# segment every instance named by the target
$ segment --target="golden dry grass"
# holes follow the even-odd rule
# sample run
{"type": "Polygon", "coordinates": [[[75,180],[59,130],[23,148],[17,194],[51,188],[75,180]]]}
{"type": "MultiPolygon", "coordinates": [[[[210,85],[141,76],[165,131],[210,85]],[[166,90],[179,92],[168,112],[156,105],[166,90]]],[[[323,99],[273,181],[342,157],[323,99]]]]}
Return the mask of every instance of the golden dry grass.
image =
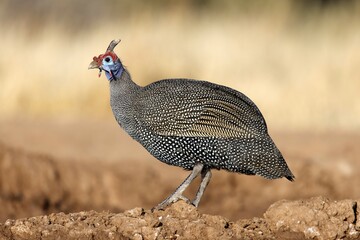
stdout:
{"type": "Polygon", "coordinates": [[[162,78],[183,77],[202,79],[232,87],[246,94],[259,106],[272,129],[283,129],[294,130],[305,129],[326,130],[339,128],[352,131],[360,130],[360,20],[357,14],[340,14],[336,11],[332,11],[319,17],[311,17],[294,22],[292,12],[285,9],[279,15],[278,11],[252,15],[230,16],[209,14],[199,17],[195,14],[182,11],[165,13],[160,16],[145,12],[127,20],[102,23],[76,34],[68,34],[65,28],[58,27],[53,21],[45,25],[41,32],[29,37],[27,25],[16,24],[4,26],[0,47],[0,112],[1,116],[20,115],[55,117],[77,117],[81,116],[102,117],[111,117],[108,103],[108,88],[105,76],[98,80],[96,71],[88,71],[87,67],[93,56],[104,52],[110,40],[121,37],[122,41],[116,51],[130,71],[135,81],[143,85],[162,78]]]}

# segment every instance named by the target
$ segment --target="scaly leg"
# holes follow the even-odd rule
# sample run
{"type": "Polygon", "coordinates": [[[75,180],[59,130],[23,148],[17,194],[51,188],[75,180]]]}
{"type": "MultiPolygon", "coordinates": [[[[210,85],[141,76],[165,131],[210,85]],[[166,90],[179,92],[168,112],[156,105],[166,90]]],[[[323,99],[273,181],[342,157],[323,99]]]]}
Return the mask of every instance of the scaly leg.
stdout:
{"type": "Polygon", "coordinates": [[[195,165],[191,173],[184,181],[176,190],[176,191],[167,198],[153,209],[157,209],[155,210],[163,209],[167,206],[181,199],[186,201],[189,202],[189,200],[181,194],[185,191],[185,190],[191,183],[199,174],[202,170],[203,168],[203,164],[199,164],[195,165]]]}
{"type": "Polygon", "coordinates": [[[198,190],[196,194],[196,196],[192,203],[195,207],[198,207],[200,200],[211,178],[212,174],[211,175],[211,170],[207,168],[203,168],[202,172],[201,173],[201,177],[202,179],[198,190]]]}

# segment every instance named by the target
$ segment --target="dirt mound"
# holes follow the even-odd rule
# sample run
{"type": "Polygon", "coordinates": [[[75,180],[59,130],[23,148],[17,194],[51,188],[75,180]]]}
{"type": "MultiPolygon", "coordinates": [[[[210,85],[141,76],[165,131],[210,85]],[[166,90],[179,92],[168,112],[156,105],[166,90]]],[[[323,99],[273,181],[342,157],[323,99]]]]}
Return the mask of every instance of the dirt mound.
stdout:
{"type": "Polygon", "coordinates": [[[360,220],[359,216],[360,212],[360,200],[355,201],[353,200],[329,201],[329,199],[321,197],[306,200],[292,201],[283,200],[275,203],[268,209],[264,216],[272,231],[282,238],[289,236],[289,233],[302,233],[306,238],[313,239],[360,239],[360,220]]]}
{"type": "Polygon", "coordinates": [[[357,217],[359,213],[357,206],[360,201],[345,200],[337,202],[331,202],[327,199],[319,197],[301,201],[281,201],[272,205],[265,214],[265,218],[254,218],[232,222],[223,217],[202,214],[193,206],[181,201],[174,204],[163,211],[152,211],[139,208],[132,209],[118,214],[103,212],[99,213],[94,211],[67,214],[61,213],[38,217],[16,220],[7,220],[0,228],[0,236],[9,239],[126,239],[232,239],[325,239],[360,239],[360,221],[357,217]]]}

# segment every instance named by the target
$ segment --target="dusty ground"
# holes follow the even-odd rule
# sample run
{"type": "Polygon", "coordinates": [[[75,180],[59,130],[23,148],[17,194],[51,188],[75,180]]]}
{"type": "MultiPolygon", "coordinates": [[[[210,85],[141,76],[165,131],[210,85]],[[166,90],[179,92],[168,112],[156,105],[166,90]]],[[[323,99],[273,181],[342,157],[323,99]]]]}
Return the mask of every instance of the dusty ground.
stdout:
{"type": "MultiPolygon", "coordinates": [[[[290,239],[315,238],[321,239],[352,238],[359,238],[360,227],[359,223],[360,175],[359,149],[360,134],[339,132],[316,134],[307,132],[297,133],[272,132],[272,136],[283,153],[296,177],[296,181],[292,183],[284,179],[269,181],[261,178],[228,173],[223,171],[214,171],[212,180],[202,200],[199,210],[180,202],[167,210],[152,213],[148,210],[172,192],[188,173],[180,169],[163,164],[154,159],[122,132],[113,121],[34,121],[21,119],[21,120],[0,120],[0,215],[0,238],[29,239],[38,239],[40,235],[45,239],[54,239],[56,234],[64,234],[73,239],[133,238],[138,239],[170,238],[189,239],[221,237],[225,239],[244,237],[250,239],[286,238],[290,239]],[[49,215],[44,217],[28,218],[41,215],[49,215]],[[6,220],[10,219],[29,218],[20,220],[6,220]]],[[[192,195],[197,187],[195,183],[186,194],[192,195]]]]}
{"type": "Polygon", "coordinates": [[[136,208],[118,214],[106,212],[99,213],[94,211],[66,214],[60,213],[26,219],[14,220],[7,220],[0,228],[0,236],[11,239],[136,239],[302,239],[306,238],[329,239],[360,239],[360,221],[357,217],[360,212],[357,207],[360,201],[345,200],[337,202],[332,202],[325,198],[318,197],[303,201],[280,201],[271,206],[265,214],[265,218],[244,219],[233,222],[221,216],[214,216],[200,213],[195,207],[182,201],[177,202],[163,211],[152,211],[136,208]]]}

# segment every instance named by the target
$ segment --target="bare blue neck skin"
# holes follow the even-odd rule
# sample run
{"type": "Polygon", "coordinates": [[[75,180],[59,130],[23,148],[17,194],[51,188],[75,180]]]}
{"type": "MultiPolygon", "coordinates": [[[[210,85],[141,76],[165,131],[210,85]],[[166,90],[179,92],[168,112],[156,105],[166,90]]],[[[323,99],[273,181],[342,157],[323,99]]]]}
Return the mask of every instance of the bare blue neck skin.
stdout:
{"type": "Polygon", "coordinates": [[[103,66],[104,71],[105,69],[105,74],[108,80],[111,81],[115,80],[120,79],[121,76],[124,70],[123,66],[120,60],[118,59],[117,59],[114,64],[103,66]]]}

